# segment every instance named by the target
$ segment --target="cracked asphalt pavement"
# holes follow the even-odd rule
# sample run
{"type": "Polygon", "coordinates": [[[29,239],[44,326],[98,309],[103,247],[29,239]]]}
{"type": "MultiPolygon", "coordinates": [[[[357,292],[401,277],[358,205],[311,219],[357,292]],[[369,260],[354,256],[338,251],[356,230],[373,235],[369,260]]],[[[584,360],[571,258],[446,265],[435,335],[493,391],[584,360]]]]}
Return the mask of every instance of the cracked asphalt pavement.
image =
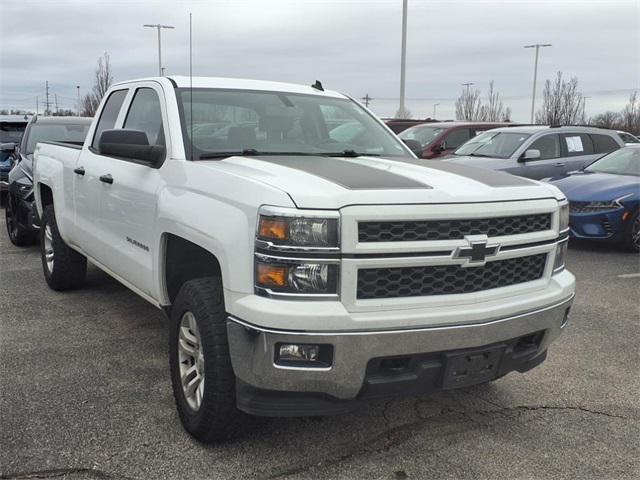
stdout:
{"type": "Polygon", "coordinates": [[[70,479],[241,478],[294,479],[311,478],[384,479],[640,478],[640,280],[639,256],[587,244],[571,245],[568,265],[578,278],[577,296],[568,328],[550,350],[548,360],[528,374],[513,373],[493,383],[437,395],[372,402],[352,414],[335,417],[284,419],[257,418],[247,421],[228,443],[204,446],[193,441],[181,428],[174,406],[169,379],[166,322],[163,314],[97,269],[90,268],[86,288],[61,294],[48,289],[42,276],[38,247],[18,248],[10,244],[3,226],[0,230],[0,479],[62,478],[70,479]]]}

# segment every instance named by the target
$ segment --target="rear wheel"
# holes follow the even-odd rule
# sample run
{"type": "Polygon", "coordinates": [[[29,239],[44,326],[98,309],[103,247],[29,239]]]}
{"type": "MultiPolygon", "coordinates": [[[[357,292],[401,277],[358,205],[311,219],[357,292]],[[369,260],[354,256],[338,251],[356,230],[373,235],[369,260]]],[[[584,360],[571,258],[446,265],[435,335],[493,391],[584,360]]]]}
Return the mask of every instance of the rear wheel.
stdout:
{"type": "Polygon", "coordinates": [[[640,252],[640,210],[636,210],[626,224],[625,229],[623,241],[626,248],[632,251],[636,252],[640,252]]]}
{"type": "Polygon", "coordinates": [[[18,215],[18,200],[9,193],[7,193],[5,212],[5,216],[6,226],[9,238],[12,243],[17,246],[25,246],[34,243],[35,239],[35,235],[31,232],[20,225],[18,215]]]}
{"type": "Polygon", "coordinates": [[[170,342],[170,363],[173,391],[179,416],[184,427],[193,437],[202,442],[211,442],[224,439],[231,433],[240,414],[236,407],[235,388],[235,376],[232,368],[227,338],[226,319],[221,278],[209,277],[186,282],[181,288],[171,309],[170,342]]]}
{"type": "Polygon", "coordinates": [[[87,261],[85,257],[68,246],[61,237],[57,225],[53,205],[47,205],[44,210],[41,223],[41,257],[45,279],[50,287],[55,290],[65,290],[75,288],[81,285],[85,282],[87,261]]]}

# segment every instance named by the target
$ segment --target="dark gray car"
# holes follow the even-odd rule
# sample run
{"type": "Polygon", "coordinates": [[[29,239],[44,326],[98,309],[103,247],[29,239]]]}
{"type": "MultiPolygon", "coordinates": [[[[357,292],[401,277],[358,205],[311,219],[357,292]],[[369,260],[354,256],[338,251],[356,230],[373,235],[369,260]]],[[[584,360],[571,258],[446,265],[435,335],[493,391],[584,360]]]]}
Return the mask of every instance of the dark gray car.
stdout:
{"type": "Polygon", "coordinates": [[[589,127],[522,126],[524,127],[497,128],[483,133],[465,143],[450,156],[441,160],[495,170],[502,170],[517,175],[534,179],[539,179],[557,176],[570,171],[579,170],[606,154],[625,145],[615,131],[589,127]]]}

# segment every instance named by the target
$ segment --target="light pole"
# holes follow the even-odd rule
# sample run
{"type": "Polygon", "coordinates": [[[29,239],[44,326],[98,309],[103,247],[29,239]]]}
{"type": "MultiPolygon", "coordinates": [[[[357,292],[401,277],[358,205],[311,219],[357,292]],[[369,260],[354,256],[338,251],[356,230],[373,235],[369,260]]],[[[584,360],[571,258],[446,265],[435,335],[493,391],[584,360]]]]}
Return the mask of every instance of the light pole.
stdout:
{"type": "Polygon", "coordinates": [[[523,48],[535,48],[535,54],[534,73],[533,82],[532,103],[531,110],[530,123],[533,124],[534,120],[535,99],[536,93],[537,69],[538,65],[539,49],[542,47],[548,47],[553,46],[550,44],[535,44],[531,45],[527,45],[523,48]]]}
{"type": "Polygon", "coordinates": [[[78,115],[79,117],[81,112],[80,93],[80,86],[78,85],[76,86],[77,90],[77,103],[78,115]]]}
{"type": "Polygon", "coordinates": [[[398,113],[400,117],[406,116],[405,99],[405,82],[406,60],[406,46],[407,24],[407,12],[408,0],[403,0],[402,25],[402,33],[401,56],[401,67],[400,90],[400,104],[398,113]]]}
{"type": "Polygon", "coordinates": [[[435,103],[433,106],[433,117],[431,118],[436,119],[436,109],[439,104],[440,103],[435,103]]]}
{"type": "Polygon", "coordinates": [[[159,76],[163,76],[162,58],[161,53],[161,29],[173,29],[176,27],[172,26],[159,24],[145,24],[144,27],[152,28],[156,28],[158,33],[158,70],[159,76]]]}
{"type": "Polygon", "coordinates": [[[592,98],[589,96],[583,96],[582,99],[583,99],[582,114],[584,120],[586,121],[586,107],[587,99],[592,98]]]}

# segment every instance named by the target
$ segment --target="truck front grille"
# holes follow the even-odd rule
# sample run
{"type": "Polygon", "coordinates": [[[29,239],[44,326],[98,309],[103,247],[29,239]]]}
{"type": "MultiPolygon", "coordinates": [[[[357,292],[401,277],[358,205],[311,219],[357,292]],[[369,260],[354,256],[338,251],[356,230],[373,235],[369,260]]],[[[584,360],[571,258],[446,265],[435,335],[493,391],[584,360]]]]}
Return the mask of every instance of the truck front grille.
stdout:
{"type": "Polygon", "coordinates": [[[382,268],[368,268],[358,270],[357,299],[370,299],[395,298],[470,293],[518,284],[542,278],[545,269],[547,254],[540,254],[489,262],[480,267],[463,267],[459,265],[446,265],[382,268]]]}
{"type": "Polygon", "coordinates": [[[409,221],[366,221],[358,223],[358,241],[362,243],[373,242],[391,242],[443,240],[462,239],[466,235],[474,235],[485,234],[490,237],[494,237],[543,231],[551,229],[551,214],[532,214],[516,216],[472,219],[409,221]]]}

